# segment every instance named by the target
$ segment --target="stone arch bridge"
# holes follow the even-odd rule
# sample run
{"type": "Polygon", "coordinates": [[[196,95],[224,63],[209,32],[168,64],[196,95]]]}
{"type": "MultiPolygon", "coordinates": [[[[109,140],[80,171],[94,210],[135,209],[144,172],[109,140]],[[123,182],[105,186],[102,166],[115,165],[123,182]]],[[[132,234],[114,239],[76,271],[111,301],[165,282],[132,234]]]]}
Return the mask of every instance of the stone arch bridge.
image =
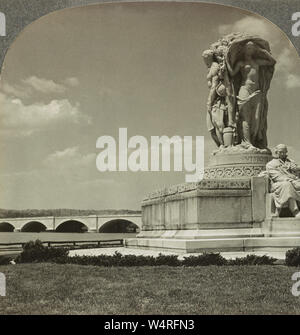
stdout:
{"type": "Polygon", "coordinates": [[[93,232],[134,232],[140,229],[142,225],[141,214],[126,214],[124,215],[99,215],[77,216],[65,216],[61,217],[57,216],[45,217],[9,218],[0,218],[0,232],[18,231],[29,232],[51,231],[64,232],[86,232],[84,231],[93,232]]]}

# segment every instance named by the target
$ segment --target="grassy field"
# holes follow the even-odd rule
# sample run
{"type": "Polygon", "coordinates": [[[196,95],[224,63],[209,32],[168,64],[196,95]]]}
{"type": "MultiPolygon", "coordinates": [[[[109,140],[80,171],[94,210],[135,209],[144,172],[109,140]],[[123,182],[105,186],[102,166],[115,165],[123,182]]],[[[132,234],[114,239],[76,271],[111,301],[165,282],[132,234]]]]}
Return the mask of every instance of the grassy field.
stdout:
{"type": "Polygon", "coordinates": [[[176,268],[164,266],[160,267],[109,268],[87,266],[50,264],[20,264],[12,266],[0,266],[0,271],[6,275],[7,281],[7,297],[0,297],[0,314],[160,314],[164,315],[169,314],[300,314],[300,297],[294,297],[291,293],[291,287],[294,282],[291,279],[292,274],[300,269],[283,266],[234,266],[180,267],[176,268]]]}

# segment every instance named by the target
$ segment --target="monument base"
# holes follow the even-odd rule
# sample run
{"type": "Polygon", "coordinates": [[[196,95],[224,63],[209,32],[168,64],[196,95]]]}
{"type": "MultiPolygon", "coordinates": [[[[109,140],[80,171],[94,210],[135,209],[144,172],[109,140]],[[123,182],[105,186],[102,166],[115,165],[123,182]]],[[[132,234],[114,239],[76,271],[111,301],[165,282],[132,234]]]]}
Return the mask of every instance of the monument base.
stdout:
{"type": "MultiPolygon", "coordinates": [[[[300,236],[299,232],[293,234],[296,236],[289,236],[294,233],[289,232],[287,236],[273,237],[267,237],[262,234],[260,236],[238,237],[234,237],[226,238],[218,236],[214,236],[214,238],[179,239],[161,238],[143,238],[127,239],[125,245],[127,248],[135,248],[166,251],[173,251],[177,253],[191,253],[214,252],[231,252],[250,251],[248,252],[263,251],[269,252],[276,251],[283,251],[285,252],[290,249],[300,246],[300,236]]],[[[298,219],[299,226],[300,228],[300,223],[298,219]]]]}
{"type": "Polygon", "coordinates": [[[248,154],[235,153],[230,154],[220,152],[214,158],[214,164],[209,167],[205,174],[207,179],[197,183],[186,183],[159,190],[146,197],[142,203],[142,230],[136,238],[126,239],[125,246],[133,248],[174,251],[184,253],[236,251],[285,251],[300,245],[300,220],[292,218],[274,218],[269,190],[269,182],[265,177],[256,177],[263,169],[272,156],[266,153],[248,154]],[[219,178],[208,178],[213,172],[219,178]]]}
{"type": "Polygon", "coordinates": [[[167,251],[172,251],[178,253],[192,253],[215,252],[255,252],[255,251],[259,252],[263,251],[268,252],[279,252],[277,251],[285,252],[293,248],[300,246],[300,237],[294,237],[292,238],[263,238],[241,239],[226,239],[204,240],[169,240],[171,239],[164,240],[160,239],[154,240],[146,240],[142,241],[137,239],[134,241],[126,240],[126,247],[131,248],[136,248],[148,250],[167,251]]]}
{"type": "Polygon", "coordinates": [[[246,227],[223,229],[174,230],[154,231],[142,232],[137,238],[127,239],[125,243],[127,247],[144,249],[173,251],[180,253],[217,252],[249,251],[253,252],[258,251],[285,251],[300,246],[300,220],[293,218],[276,218],[266,218],[260,227],[246,228],[246,227]]]}

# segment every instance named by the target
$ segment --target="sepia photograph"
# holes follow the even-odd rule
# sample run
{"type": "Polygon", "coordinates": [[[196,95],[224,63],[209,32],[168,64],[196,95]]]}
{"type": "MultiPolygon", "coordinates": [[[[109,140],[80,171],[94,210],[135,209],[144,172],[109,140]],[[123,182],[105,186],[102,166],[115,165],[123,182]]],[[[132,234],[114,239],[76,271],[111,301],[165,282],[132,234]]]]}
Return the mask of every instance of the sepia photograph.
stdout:
{"type": "MultiPolygon", "coordinates": [[[[235,315],[300,315],[300,58],[295,46],[279,27],[264,17],[244,9],[218,4],[195,2],[152,1],[146,2],[113,2],[61,9],[46,13],[26,26],[16,37],[6,52],[1,70],[0,101],[0,314],[5,315],[235,315]]],[[[163,323],[153,320],[145,326],[135,322],[122,323],[112,318],[101,329],[130,331],[166,329],[191,330],[196,326],[192,318],[163,323]]]]}

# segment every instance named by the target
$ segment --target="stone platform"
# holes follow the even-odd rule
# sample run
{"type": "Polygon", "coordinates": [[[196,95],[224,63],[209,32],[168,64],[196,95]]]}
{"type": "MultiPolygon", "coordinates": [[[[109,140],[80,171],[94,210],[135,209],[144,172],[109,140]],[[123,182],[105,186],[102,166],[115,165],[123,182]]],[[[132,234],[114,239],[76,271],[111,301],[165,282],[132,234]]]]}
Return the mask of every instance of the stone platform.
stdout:
{"type": "Polygon", "coordinates": [[[272,220],[263,223],[261,228],[211,229],[206,229],[178,231],[179,230],[169,231],[153,231],[150,233],[142,233],[140,237],[126,240],[126,246],[132,248],[136,248],[158,250],[165,250],[189,253],[205,252],[232,252],[241,251],[245,252],[249,251],[253,252],[260,251],[276,252],[277,251],[284,252],[292,248],[300,246],[300,219],[288,218],[273,218],[272,220]]]}
{"type": "Polygon", "coordinates": [[[272,211],[271,198],[268,192],[269,186],[268,181],[263,176],[237,179],[222,179],[204,180],[198,183],[181,184],[160,190],[149,195],[142,203],[142,215],[143,225],[140,234],[135,238],[125,240],[125,245],[130,248],[173,251],[181,253],[194,253],[208,251],[215,252],[244,251],[278,251],[282,252],[300,245],[300,220],[293,218],[275,218],[272,211]]]}
{"type": "Polygon", "coordinates": [[[165,239],[161,238],[157,239],[149,239],[139,238],[126,240],[126,246],[132,248],[137,248],[155,250],[164,250],[188,253],[211,252],[259,252],[263,251],[268,252],[285,252],[290,249],[300,246],[300,236],[290,237],[258,237],[220,238],[218,237],[206,239],[165,239]]]}
{"type": "Polygon", "coordinates": [[[142,228],[140,234],[135,238],[126,240],[125,245],[130,248],[175,251],[181,253],[194,253],[208,251],[214,252],[277,251],[284,252],[289,249],[300,246],[300,220],[292,218],[274,218],[275,209],[272,197],[269,191],[269,180],[264,177],[258,177],[272,157],[268,149],[244,148],[240,146],[220,149],[211,156],[210,164],[205,170],[204,178],[201,182],[176,185],[159,190],[148,195],[142,202],[142,228]]]}

